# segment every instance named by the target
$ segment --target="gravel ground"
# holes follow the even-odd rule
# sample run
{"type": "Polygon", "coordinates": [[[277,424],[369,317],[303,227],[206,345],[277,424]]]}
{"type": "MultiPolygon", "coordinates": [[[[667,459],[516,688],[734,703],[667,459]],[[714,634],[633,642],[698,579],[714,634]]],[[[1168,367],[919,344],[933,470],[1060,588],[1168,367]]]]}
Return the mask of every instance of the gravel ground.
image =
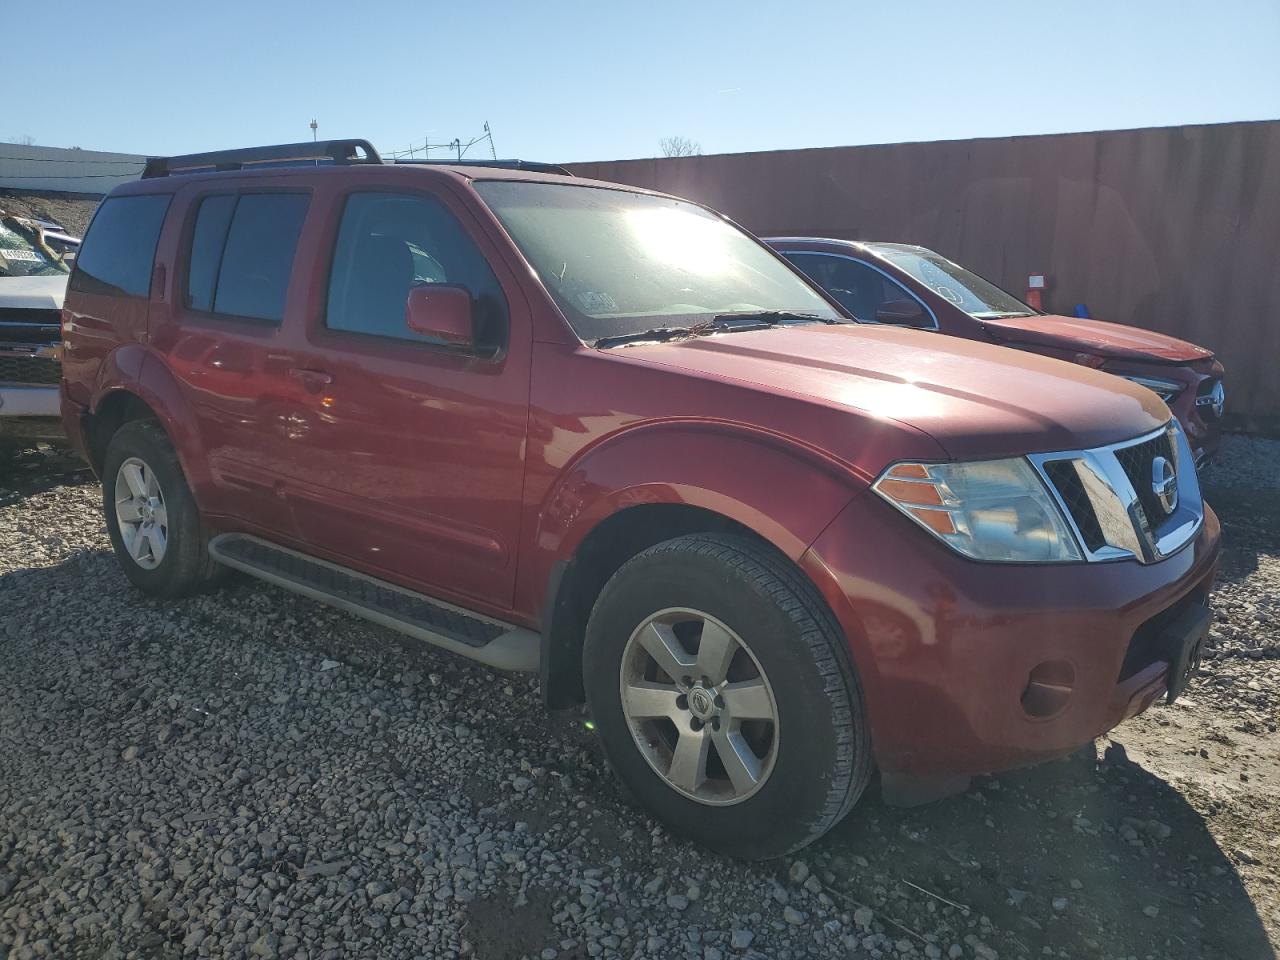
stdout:
{"type": "Polygon", "coordinates": [[[1232,438],[1205,485],[1228,533],[1210,661],[1180,704],[1156,707],[1069,760],[977,781],[967,794],[916,810],[893,810],[869,794],[842,825],[794,861],[747,866],[676,841],[630,805],[608,773],[580,715],[545,715],[533,681],[499,676],[292,595],[242,579],[211,596],[162,605],[131,592],[109,551],[94,482],[63,455],[32,452],[0,481],[0,960],[34,957],[446,957],[515,958],[652,957],[722,960],[733,957],[1273,957],[1280,942],[1280,609],[1280,442],[1232,438]]]}

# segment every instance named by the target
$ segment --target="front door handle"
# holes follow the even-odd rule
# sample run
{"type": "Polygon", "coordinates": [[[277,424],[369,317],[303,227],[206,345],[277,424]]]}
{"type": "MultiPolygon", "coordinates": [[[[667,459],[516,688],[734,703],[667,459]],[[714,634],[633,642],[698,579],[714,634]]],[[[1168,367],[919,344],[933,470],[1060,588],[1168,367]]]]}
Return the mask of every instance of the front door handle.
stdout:
{"type": "Polygon", "coordinates": [[[332,383],[333,378],[331,374],[321,370],[306,368],[290,368],[289,374],[300,381],[309,390],[314,392],[332,383]]]}

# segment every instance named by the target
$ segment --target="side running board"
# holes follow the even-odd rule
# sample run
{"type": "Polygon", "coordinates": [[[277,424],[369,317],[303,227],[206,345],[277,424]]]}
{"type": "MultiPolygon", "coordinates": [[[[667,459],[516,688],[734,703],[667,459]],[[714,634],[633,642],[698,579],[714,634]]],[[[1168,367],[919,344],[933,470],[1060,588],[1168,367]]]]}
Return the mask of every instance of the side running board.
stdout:
{"type": "Polygon", "coordinates": [[[520,672],[536,672],[539,667],[541,636],[536,632],[489,618],[248,534],[228,533],[215,536],[209,543],[209,553],[217,561],[268,582],[338,608],[462,656],[499,669],[520,672]]]}

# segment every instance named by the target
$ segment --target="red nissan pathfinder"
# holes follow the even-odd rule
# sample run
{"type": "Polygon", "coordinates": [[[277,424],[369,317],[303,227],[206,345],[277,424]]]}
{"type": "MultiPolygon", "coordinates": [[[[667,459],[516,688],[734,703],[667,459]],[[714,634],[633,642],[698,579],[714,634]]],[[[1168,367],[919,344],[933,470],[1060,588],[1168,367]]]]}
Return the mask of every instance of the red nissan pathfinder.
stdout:
{"type": "Polygon", "coordinates": [[[891,800],[918,801],[963,787],[969,776],[1064,755],[1184,686],[1200,654],[1219,549],[1219,522],[1202,501],[1191,446],[1157,394],[1082,365],[914,330],[857,324],[775,252],[710,210],[670,196],[520,167],[383,163],[365,141],[331,141],[152,160],[142,180],[116,188],[100,207],[77,259],[65,307],[62,412],[67,430],[102,479],[106,527],[126,576],[145,593],[170,598],[209,586],[230,567],[502,670],[538,672],[549,707],[585,703],[616,775],[672,830],[719,850],[754,858],[779,856],[811,842],[844,816],[876,773],[891,800]]]}
{"type": "Polygon", "coordinates": [[[914,245],[807,238],[769,238],[764,241],[782,253],[859,320],[920,328],[984,342],[1001,344],[1098,368],[1125,378],[1156,392],[1180,421],[1199,466],[1218,450],[1225,399],[1222,365],[1209,350],[1159,332],[1085,318],[1045,315],[1001,288],[931,250],[914,245]]]}

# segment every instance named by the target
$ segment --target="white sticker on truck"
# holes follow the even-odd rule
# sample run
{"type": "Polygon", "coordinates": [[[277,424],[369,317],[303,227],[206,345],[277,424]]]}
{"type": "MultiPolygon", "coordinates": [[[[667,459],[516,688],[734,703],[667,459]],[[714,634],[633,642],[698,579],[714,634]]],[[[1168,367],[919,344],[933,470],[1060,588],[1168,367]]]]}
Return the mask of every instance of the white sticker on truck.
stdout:
{"type": "Polygon", "coordinates": [[[44,262],[44,257],[35,251],[10,249],[0,247],[0,257],[11,261],[44,262]]]}

